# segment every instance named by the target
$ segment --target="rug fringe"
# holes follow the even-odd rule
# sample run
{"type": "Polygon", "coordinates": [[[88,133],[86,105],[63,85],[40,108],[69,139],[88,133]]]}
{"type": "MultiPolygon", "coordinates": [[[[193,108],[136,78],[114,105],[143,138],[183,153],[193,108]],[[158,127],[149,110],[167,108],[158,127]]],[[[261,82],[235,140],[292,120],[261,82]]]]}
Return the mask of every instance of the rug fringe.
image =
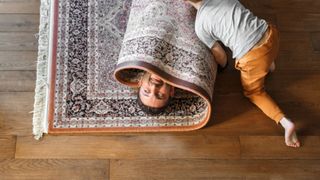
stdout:
{"type": "Polygon", "coordinates": [[[48,77],[48,65],[49,55],[48,57],[49,49],[49,43],[50,9],[50,4],[51,0],[41,0],[40,13],[40,18],[38,46],[37,70],[37,77],[35,91],[35,97],[33,115],[33,132],[34,138],[38,140],[42,137],[44,133],[47,133],[47,118],[46,109],[47,105],[48,83],[47,84],[48,77]]]}

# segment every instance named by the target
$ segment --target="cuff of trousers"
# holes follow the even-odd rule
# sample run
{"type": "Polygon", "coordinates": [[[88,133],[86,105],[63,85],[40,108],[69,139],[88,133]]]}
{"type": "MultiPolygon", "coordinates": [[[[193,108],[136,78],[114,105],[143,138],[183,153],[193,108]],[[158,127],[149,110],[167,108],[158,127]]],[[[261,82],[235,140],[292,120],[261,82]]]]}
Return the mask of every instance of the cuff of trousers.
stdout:
{"type": "Polygon", "coordinates": [[[281,119],[286,116],[281,112],[277,114],[273,117],[273,120],[278,124],[279,124],[281,119]]]}

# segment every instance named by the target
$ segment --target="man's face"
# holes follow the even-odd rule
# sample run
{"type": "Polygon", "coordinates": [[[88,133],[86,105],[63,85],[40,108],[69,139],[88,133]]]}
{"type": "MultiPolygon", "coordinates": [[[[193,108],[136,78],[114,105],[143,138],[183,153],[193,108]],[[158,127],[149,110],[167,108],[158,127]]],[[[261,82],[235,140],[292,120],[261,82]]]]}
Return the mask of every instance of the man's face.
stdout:
{"type": "Polygon", "coordinates": [[[138,91],[141,100],[144,105],[155,108],[160,108],[166,105],[168,100],[170,96],[173,96],[174,90],[174,88],[168,84],[163,81],[160,77],[154,74],[151,74],[146,72],[140,81],[140,86],[139,93],[138,91]]]}

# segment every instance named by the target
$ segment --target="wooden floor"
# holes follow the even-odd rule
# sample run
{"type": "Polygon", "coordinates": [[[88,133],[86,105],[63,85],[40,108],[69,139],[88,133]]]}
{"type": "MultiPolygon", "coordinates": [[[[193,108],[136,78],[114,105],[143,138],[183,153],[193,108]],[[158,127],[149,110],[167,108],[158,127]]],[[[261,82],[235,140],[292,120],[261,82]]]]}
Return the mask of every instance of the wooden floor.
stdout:
{"type": "Polygon", "coordinates": [[[320,0],[246,0],[242,2],[258,15],[277,24],[281,32],[281,49],[277,64],[277,71],[267,78],[267,89],[287,114],[291,118],[297,123],[299,136],[302,142],[302,148],[298,149],[289,148],[284,145],[282,129],[265,116],[242,96],[238,72],[231,67],[227,71],[218,76],[214,101],[215,112],[208,126],[200,130],[182,133],[146,133],[136,134],[132,133],[82,136],[47,136],[39,141],[35,141],[32,136],[32,116],[36,69],[37,43],[35,36],[38,30],[39,18],[39,0],[0,0],[0,179],[104,179],[120,180],[125,179],[231,179],[320,179],[320,173],[320,0]]]}

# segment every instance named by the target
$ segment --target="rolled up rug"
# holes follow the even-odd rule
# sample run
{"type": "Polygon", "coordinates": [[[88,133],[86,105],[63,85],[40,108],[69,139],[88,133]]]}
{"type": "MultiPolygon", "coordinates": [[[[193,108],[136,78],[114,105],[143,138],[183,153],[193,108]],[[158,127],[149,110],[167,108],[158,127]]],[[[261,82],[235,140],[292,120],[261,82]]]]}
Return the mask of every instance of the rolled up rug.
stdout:
{"type": "Polygon", "coordinates": [[[183,131],[198,129],[204,126],[210,118],[212,109],[211,104],[217,67],[210,52],[197,38],[194,31],[195,10],[184,2],[175,0],[121,0],[117,1],[81,0],[58,0],[52,1],[42,0],[39,46],[38,69],[34,115],[34,133],[37,139],[44,133],[80,133],[125,132],[183,131]],[[176,92],[169,105],[163,112],[157,115],[148,115],[136,104],[138,79],[146,72],[156,74],[169,84],[176,87],[176,92]]]}
{"type": "MultiPolygon", "coordinates": [[[[171,104],[176,107],[179,106],[183,109],[188,109],[189,113],[185,111],[185,115],[193,113],[192,118],[185,118],[185,124],[176,128],[187,130],[196,129],[201,127],[206,124],[211,112],[211,103],[216,72],[216,65],[213,58],[208,50],[198,39],[194,31],[194,23],[195,13],[194,9],[182,1],[170,0],[163,1],[161,0],[133,0],[131,10],[118,61],[115,73],[115,77],[119,82],[132,87],[137,87],[139,77],[144,72],[148,72],[160,76],[164,81],[173,86],[183,90],[184,98],[175,97],[181,100],[171,104]],[[193,105],[189,106],[184,106],[192,99],[197,99],[193,105]],[[201,108],[196,106],[197,103],[201,104],[201,108]]],[[[167,108],[170,109],[161,115],[164,116],[173,111],[179,111],[179,108],[167,108]]],[[[170,127],[162,127],[161,130],[165,130],[170,127]]],[[[183,117],[181,113],[178,118],[183,117]]],[[[168,119],[173,118],[168,115],[168,119]]]]}

